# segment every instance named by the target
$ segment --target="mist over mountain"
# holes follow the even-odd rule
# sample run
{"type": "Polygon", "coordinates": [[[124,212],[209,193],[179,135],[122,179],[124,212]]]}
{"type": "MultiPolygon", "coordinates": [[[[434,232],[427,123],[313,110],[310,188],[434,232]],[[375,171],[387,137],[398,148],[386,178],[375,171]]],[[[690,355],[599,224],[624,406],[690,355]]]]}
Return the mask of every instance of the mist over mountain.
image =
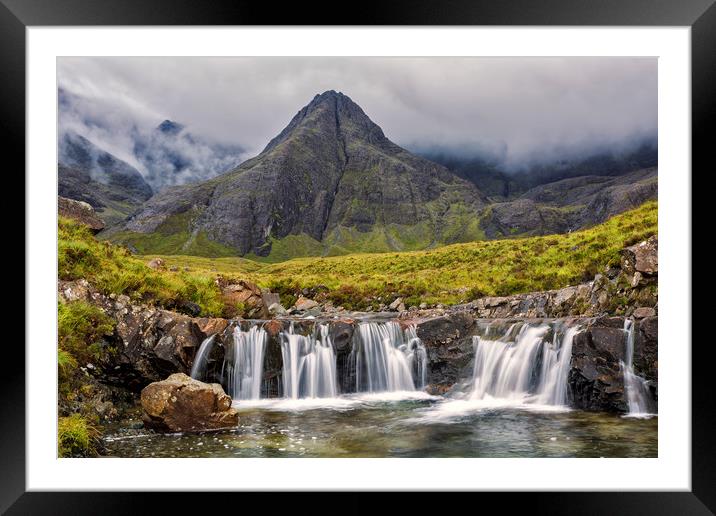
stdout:
{"type": "MultiPolygon", "coordinates": [[[[138,171],[155,192],[174,186],[205,180],[234,168],[247,157],[245,149],[239,145],[211,141],[205,137],[195,135],[186,126],[171,120],[158,118],[150,125],[151,121],[133,118],[131,112],[121,111],[121,106],[109,105],[105,102],[79,96],[59,89],[59,138],[61,143],[67,134],[79,135],[101,147],[138,171]]],[[[66,157],[61,146],[59,162],[67,162],[66,157]]]]}
{"type": "Polygon", "coordinates": [[[59,142],[58,187],[58,194],[63,197],[87,202],[94,207],[105,222],[110,223],[119,222],[132,212],[143,202],[152,196],[152,190],[139,172],[132,166],[97,146],[85,138],[69,130],[63,134],[59,142]]]}
{"type": "Polygon", "coordinates": [[[513,198],[523,194],[533,187],[555,181],[582,176],[618,176],[637,170],[656,167],[658,160],[658,149],[655,137],[645,137],[624,142],[618,146],[609,147],[597,146],[581,149],[564,149],[561,157],[551,154],[520,163],[518,167],[507,165],[503,155],[480,148],[450,147],[433,147],[426,149],[412,149],[415,153],[445,166],[459,176],[472,182],[484,193],[496,200],[503,200],[513,198]]]}

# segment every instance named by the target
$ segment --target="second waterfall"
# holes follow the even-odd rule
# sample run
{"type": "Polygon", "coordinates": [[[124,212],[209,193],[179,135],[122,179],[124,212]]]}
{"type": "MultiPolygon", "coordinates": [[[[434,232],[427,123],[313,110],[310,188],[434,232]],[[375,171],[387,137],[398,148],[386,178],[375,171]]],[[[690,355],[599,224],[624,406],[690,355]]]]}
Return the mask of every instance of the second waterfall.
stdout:
{"type": "Polygon", "coordinates": [[[353,327],[352,336],[342,340],[351,346],[342,345],[340,351],[333,342],[330,323],[286,322],[280,330],[267,331],[267,321],[242,321],[221,334],[213,335],[206,339],[196,354],[192,370],[192,377],[205,381],[217,381],[235,401],[264,399],[270,397],[290,399],[319,398],[336,398],[342,394],[415,391],[425,388],[427,374],[427,357],[425,349],[413,326],[403,327],[395,322],[359,322],[353,327]]]}

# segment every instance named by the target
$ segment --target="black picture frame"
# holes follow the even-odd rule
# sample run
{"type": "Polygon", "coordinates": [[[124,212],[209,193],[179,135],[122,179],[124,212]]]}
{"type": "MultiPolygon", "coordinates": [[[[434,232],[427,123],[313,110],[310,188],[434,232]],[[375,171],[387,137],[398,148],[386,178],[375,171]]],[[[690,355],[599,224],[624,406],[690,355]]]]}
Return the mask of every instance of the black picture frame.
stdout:
{"type": "MultiPolygon", "coordinates": [[[[25,170],[25,30],[28,26],[151,25],[454,25],[691,26],[692,63],[692,169],[706,174],[714,146],[708,130],[716,112],[716,0],[521,0],[478,2],[469,0],[431,1],[425,0],[363,1],[347,10],[333,2],[280,3],[221,0],[0,0],[0,69],[2,74],[0,100],[0,139],[4,147],[4,162],[14,164],[14,170],[25,170]]],[[[512,509],[522,504],[533,513],[566,514],[716,514],[716,494],[714,416],[710,375],[714,362],[713,343],[685,335],[684,342],[668,344],[686,347],[692,343],[692,491],[686,492],[482,493],[476,496],[509,498],[512,509]]],[[[9,514],[108,513],[146,513],[159,495],[138,496],[133,493],[52,493],[25,492],[25,351],[19,346],[6,346],[5,369],[3,376],[0,453],[3,473],[0,483],[0,510],[9,514]]],[[[193,505],[206,508],[243,500],[236,510],[245,510],[256,501],[244,494],[212,494],[209,506],[205,496],[170,493],[159,501],[162,510],[190,510],[193,505]]],[[[364,493],[343,494],[339,506],[330,503],[326,510],[359,513],[373,506],[364,493]]],[[[418,493],[406,500],[401,512],[425,510],[427,501],[418,493]]],[[[305,495],[292,492],[289,503],[300,507],[305,495]]],[[[271,513],[283,498],[272,493],[271,513]]],[[[465,507],[462,500],[450,499],[448,507],[465,507]]],[[[449,495],[438,495],[444,510],[449,495]]],[[[694,172],[684,171],[684,180],[693,180],[694,172]]],[[[698,263],[692,258],[692,271],[698,263]]]]}

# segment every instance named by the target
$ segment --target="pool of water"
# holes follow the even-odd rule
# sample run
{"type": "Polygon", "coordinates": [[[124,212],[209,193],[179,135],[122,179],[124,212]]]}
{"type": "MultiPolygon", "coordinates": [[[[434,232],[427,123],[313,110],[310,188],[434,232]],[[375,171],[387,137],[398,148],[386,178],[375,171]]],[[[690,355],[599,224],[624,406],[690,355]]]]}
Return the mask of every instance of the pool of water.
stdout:
{"type": "Polygon", "coordinates": [[[259,402],[242,402],[236,405],[240,412],[240,424],[236,430],[194,435],[162,435],[141,428],[136,421],[114,424],[103,438],[107,456],[120,457],[499,457],[658,457],[657,436],[658,418],[627,418],[605,413],[592,413],[516,403],[448,400],[419,393],[391,393],[390,396],[378,395],[349,396],[328,400],[266,400],[259,402]]]}

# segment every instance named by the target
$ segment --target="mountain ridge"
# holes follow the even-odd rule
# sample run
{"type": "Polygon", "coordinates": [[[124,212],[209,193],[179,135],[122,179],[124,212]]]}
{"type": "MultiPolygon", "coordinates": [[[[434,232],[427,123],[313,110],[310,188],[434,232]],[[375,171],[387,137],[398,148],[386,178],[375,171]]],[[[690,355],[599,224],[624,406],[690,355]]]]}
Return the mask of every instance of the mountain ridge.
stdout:
{"type": "Polygon", "coordinates": [[[437,245],[478,239],[481,235],[473,219],[477,210],[486,204],[486,199],[475,186],[453,174],[444,167],[413,154],[391,142],[357,104],[344,94],[330,90],[315,97],[295,115],[284,129],[270,141],[259,155],[246,161],[231,171],[204,182],[167,190],[154,196],[120,228],[116,228],[107,235],[131,245],[147,239],[142,236],[153,232],[189,235],[177,251],[188,250],[199,236],[222,247],[225,254],[268,256],[277,241],[294,240],[291,244],[313,247],[308,254],[322,254],[364,247],[383,250],[419,249],[437,245]]]}

